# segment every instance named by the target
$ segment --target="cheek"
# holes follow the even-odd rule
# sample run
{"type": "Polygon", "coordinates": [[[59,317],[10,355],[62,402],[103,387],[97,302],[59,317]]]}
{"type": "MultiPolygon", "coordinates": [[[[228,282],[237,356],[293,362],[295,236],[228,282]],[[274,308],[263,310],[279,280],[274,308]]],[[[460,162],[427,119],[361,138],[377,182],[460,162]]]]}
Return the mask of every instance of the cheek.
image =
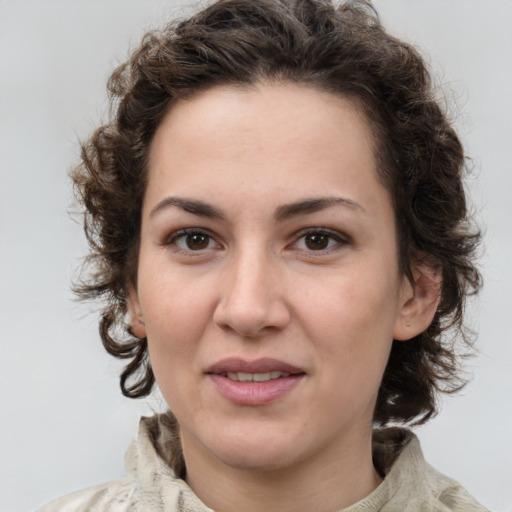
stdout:
{"type": "MultiPolygon", "coordinates": [[[[397,303],[396,298],[397,285],[393,279],[375,277],[370,279],[363,273],[353,271],[348,275],[340,275],[335,279],[317,280],[313,289],[310,284],[308,293],[297,294],[300,311],[298,315],[309,338],[315,340],[321,347],[320,353],[326,359],[340,360],[349,372],[356,371],[360,364],[375,364],[376,368],[386,364],[393,337],[397,303]]],[[[295,283],[300,287],[300,283],[295,283]]]]}
{"type": "Polygon", "coordinates": [[[313,355],[314,376],[318,383],[313,400],[322,401],[320,414],[326,423],[337,425],[349,423],[356,417],[371,418],[378,391],[391,349],[394,318],[393,286],[390,280],[366,279],[354,271],[350,275],[316,281],[314,286],[310,284],[308,293],[296,296],[301,308],[296,315],[313,355]]]}
{"type": "Polygon", "coordinates": [[[211,285],[205,281],[205,276],[198,276],[186,268],[174,268],[163,253],[156,256],[142,252],[139,267],[138,291],[143,315],[147,329],[152,335],[147,337],[160,341],[178,339],[185,339],[194,335],[194,331],[201,327],[201,322],[209,298],[205,290],[214,289],[211,285]]]}
{"type": "Polygon", "coordinates": [[[393,281],[386,279],[370,279],[365,277],[363,272],[359,277],[354,271],[346,276],[331,277],[324,280],[316,280],[312,289],[310,281],[309,286],[301,286],[300,282],[296,281],[297,293],[297,300],[303,312],[309,316],[319,320],[311,323],[318,326],[322,325],[327,329],[338,329],[340,325],[347,329],[356,328],[362,332],[374,329],[383,332],[387,331],[392,332],[396,313],[397,301],[397,284],[393,281]]]}
{"type": "Polygon", "coordinates": [[[194,369],[197,365],[195,358],[201,339],[211,314],[211,298],[204,292],[204,288],[198,281],[186,281],[161,273],[140,281],[139,295],[141,302],[147,335],[149,352],[152,366],[158,383],[163,392],[170,381],[179,379],[185,368],[194,369]]]}
{"type": "Polygon", "coordinates": [[[167,404],[172,410],[181,415],[183,410],[187,410],[186,403],[193,396],[195,383],[194,378],[195,374],[194,369],[200,367],[197,363],[197,352],[202,328],[198,319],[197,304],[189,303],[185,300],[162,300],[158,308],[154,308],[146,319],[146,326],[149,356],[156,382],[167,404]]]}

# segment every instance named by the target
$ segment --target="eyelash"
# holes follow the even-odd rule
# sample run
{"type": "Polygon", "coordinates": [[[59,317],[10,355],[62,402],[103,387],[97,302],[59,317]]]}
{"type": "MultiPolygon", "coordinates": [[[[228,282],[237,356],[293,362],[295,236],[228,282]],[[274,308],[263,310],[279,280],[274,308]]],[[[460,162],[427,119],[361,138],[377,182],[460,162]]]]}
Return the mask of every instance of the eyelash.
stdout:
{"type": "Polygon", "coordinates": [[[310,255],[323,255],[330,252],[335,251],[343,246],[347,245],[349,242],[346,237],[340,234],[339,232],[324,228],[308,228],[300,232],[299,232],[295,242],[291,246],[296,246],[301,240],[305,240],[307,236],[318,235],[328,238],[328,243],[335,242],[330,246],[318,250],[310,249],[302,249],[310,255]]]}
{"type": "Polygon", "coordinates": [[[172,247],[175,252],[180,252],[189,255],[193,255],[193,253],[197,253],[198,255],[211,248],[208,247],[195,250],[189,248],[185,248],[179,247],[178,242],[181,239],[185,240],[186,244],[186,237],[197,235],[202,236],[208,239],[208,246],[213,240],[220,248],[220,244],[216,243],[214,237],[207,231],[203,229],[195,228],[185,228],[174,232],[168,237],[164,241],[162,245],[169,247],[172,247]]]}
{"type": "MultiPolygon", "coordinates": [[[[185,228],[174,232],[164,240],[163,245],[167,247],[172,247],[173,251],[182,253],[191,256],[204,254],[204,251],[213,249],[209,246],[212,241],[218,246],[214,249],[221,248],[221,244],[216,241],[214,236],[206,230],[198,228],[185,228]],[[189,248],[179,247],[178,243],[182,238],[186,243],[186,237],[197,235],[207,238],[207,246],[196,250],[189,248]]],[[[305,247],[300,250],[312,256],[317,255],[324,255],[350,243],[347,239],[338,232],[323,228],[307,228],[294,235],[294,242],[286,247],[293,247],[298,245],[302,239],[306,245],[306,237],[317,235],[315,236],[327,237],[328,246],[317,250],[305,247]]]]}

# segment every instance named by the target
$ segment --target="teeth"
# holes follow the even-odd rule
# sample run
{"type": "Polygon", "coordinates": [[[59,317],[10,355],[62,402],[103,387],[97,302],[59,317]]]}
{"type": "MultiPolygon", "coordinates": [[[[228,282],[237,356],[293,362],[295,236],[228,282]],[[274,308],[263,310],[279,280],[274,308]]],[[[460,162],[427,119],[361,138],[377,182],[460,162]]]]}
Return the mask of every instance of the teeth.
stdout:
{"type": "Polygon", "coordinates": [[[267,381],[271,379],[271,373],[269,372],[267,373],[258,373],[252,374],[252,380],[256,382],[262,382],[267,381]]]}
{"type": "Polygon", "coordinates": [[[286,372],[274,371],[270,371],[272,372],[260,373],[231,372],[229,372],[226,374],[229,379],[234,381],[247,382],[263,382],[289,376],[290,374],[286,372]]]}

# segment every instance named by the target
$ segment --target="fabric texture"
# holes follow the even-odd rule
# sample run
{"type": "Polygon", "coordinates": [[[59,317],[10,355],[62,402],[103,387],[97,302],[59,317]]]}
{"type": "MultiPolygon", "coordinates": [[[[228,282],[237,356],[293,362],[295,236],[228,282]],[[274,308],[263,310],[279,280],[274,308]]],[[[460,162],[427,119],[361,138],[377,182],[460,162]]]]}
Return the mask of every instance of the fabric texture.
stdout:
{"type": "MultiPolygon", "coordinates": [[[[178,476],[184,469],[177,439],[175,422],[166,415],[159,415],[149,418],[142,418],[137,439],[130,447],[125,458],[126,469],[131,476],[76,492],[52,502],[37,512],[214,512],[199,500],[184,480],[178,476]]],[[[383,481],[371,494],[355,504],[338,512],[489,512],[471,497],[460,484],[438,472],[425,462],[417,437],[408,430],[396,428],[375,430],[373,440],[373,455],[375,467],[385,476],[383,481]]]]}

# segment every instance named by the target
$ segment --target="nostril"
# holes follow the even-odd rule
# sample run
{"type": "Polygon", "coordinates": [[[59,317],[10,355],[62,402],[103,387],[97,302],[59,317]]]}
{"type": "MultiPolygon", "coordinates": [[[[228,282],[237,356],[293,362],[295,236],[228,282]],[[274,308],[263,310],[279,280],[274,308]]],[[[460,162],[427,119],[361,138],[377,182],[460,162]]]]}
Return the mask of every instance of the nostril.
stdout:
{"type": "Polygon", "coordinates": [[[245,338],[252,338],[260,336],[263,330],[283,329],[290,320],[290,314],[279,290],[280,277],[273,273],[270,264],[265,263],[263,256],[259,257],[252,254],[249,261],[240,261],[222,283],[219,292],[219,301],[214,312],[213,320],[221,328],[230,330],[245,338]]]}
{"type": "Polygon", "coordinates": [[[266,308],[254,306],[237,302],[236,303],[220,304],[215,312],[214,317],[215,323],[224,329],[229,329],[244,337],[252,338],[258,335],[265,328],[274,327],[270,307],[266,308]]]}

